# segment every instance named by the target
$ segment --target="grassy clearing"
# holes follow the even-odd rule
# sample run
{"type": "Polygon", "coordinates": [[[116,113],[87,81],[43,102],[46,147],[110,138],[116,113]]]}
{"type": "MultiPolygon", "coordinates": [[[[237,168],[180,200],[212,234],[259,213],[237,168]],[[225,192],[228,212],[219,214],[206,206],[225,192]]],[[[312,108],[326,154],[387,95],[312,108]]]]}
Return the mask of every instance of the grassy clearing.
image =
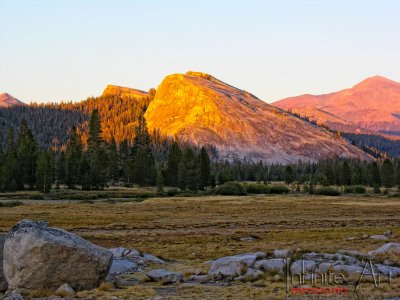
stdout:
{"type": "MultiPolygon", "coordinates": [[[[169,197],[147,199],[141,202],[109,201],[93,202],[77,201],[73,203],[61,202],[36,201],[28,205],[0,208],[0,231],[5,232],[20,219],[27,218],[38,220],[47,220],[51,226],[61,227],[74,232],[98,244],[108,247],[125,246],[151,253],[165,259],[171,263],[171,268],[181,269],[206,269],[204,261],[223,256],[253,251],[263,251],[268,252],[278,248],[287,248],[292,250],[334,252],[340,249],[350,249],[364,252],[375,249],[385,243],[364,238],[363,235],[381,234],[388,229],[392,230],[395,236],[400,236],[400,198],[390,197],[384,195],[368,196],[312,196],[301,194],[289,195],[241,196],[169,197]],[[240,239],[252,236],[250,241],[240,239]]],[[[178,287],[175,294],[167,297],[188,298],[203,294],[205,298],[238,299],[242,298],[278,299],[284,295],[282,283],[266,281],[259,288],[253,284],[236,284],[232,287],[178,287]]],[[[91,294],[105,299],[111,294],[117,296],[122,293],[127,297],[146,298],[157,295],[151,283],[122,290],[99,290],[81,293],[82,297],[91,294]]],[[[399,284],[386,287],[388,294],[400,294],[399,284]]],[[[381,291],[366,285],[359,292],[367,291],[378,297],[381,291]]],[[[393,238],[392,241],[400,242],[399,238],[393,238]]]]}

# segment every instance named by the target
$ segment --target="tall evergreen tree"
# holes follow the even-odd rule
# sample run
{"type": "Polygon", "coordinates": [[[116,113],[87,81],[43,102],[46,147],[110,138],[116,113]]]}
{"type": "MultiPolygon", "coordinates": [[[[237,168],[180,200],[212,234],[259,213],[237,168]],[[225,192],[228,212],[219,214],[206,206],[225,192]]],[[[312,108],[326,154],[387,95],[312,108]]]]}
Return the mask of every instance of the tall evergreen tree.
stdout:
{"type": "Polygon", "coordinates": [[[381,175],[382,182],[383,186],[387,188],[391,188],[394,184],[395,175],[393,166],[390,160],[389,159],[385,159],[382,166],[381,175]]]}
{"type": "Polygon", "coordinates": [[[108,161],[109,173],[108,177],[113,181],[117,181],[119,178],[119,158],[118,151],[114,137],[113,137],[108,148],[108,161]]]}
{"type": "Polygon", "coordinates": [[[52,174],[51,158],[49,153],[45,152],[40,152],[38,156],[37,162],[36,175],[36,182],[38,190],[42,192],[47,193],[50,191],[53,177],[52,174]]]}
{"type": "Polygon", "coordinates": [[[171,146],[169,150],[167,162],[167,169],[166,171],[167,175],[166,180],[167,178],[167,184],[171,186],[177,187],[178,185],[179,161],[180,162],[182,156],[182,152],[177,142],[175,141],[174,141],[171,146]]]}
{"type": "Polygon", "coordinates": [[[20,125],[19,132],[17,140],[17,155],[20,174],[19,180],[17,182],[18,188],[23,189],[25,184],[29,186],[29,188],[34,188],[36,180],[36,170],[37,148],[37,143],[33,136],[32,132],[29,128],[26,120],[22,120],[20,125]]]}
{"type": "Polygon", "coordinates": [[[373,186],[377,186],[380,187],[381,185],[381,176],[380,171],[378,165],[376,161],[373,161],[372,164],[372,174],[373,186]]]}
{"type": "Polygon", "coordinates": [[[284,176],[284,181],[288,184],[292,183],[294,180],[293,170],[291,166],[286,166],[284,176]]]}
{"type": "Polygon", "coordinates": [[[192,149],[186,147],[183,152],[182,158],[179,164],[179,186],[184,189],[187,188],[191,190],[197,190],[199,185],[199,170],[197,161],[196,156],[192,149]]]}
{"type": "Polygon", "coordinates": [[[350,185],[351,183],[352,172],[350,167],[347,161],[346,161],[342,163],[341,178],[341,184],[346,185],[350,185]]]}
{"type": "Polygon", "coordinates": [[[67,143],[65,155],[65,182],[69,188],[74,188],[80,182],[81,176],[82,150],[83,148],[82,143],[75,127],[74,126],[71,130],[68,142],[67,143]]]}
{"type": "Polygon", "coordinates": [[[210,165],[210,159],[207,152],[204,147],[202,147],[199,154],[200,158],[200,175],[199,188],[203,190],[205,188],[210,185],[211,170],[210,165]]]}

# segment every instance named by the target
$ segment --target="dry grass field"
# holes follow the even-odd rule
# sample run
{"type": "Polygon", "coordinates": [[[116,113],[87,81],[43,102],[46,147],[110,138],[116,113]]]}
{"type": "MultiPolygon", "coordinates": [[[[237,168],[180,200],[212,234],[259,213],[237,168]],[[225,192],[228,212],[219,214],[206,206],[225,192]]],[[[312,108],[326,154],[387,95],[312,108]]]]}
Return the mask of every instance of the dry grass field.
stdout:
{"type": "MultiPolygon", "coordinates": [[[[44,200],[25,200],[25,205],[13,207],[0,207],[0,232],[6,232],[13,224],[22,219],[47,220],[51,226],[61,227],[74,232],[95,243],[107,247],[130,247],[156,255],[168,261],[171,269],[183,270],[200,269],[205,272],[209,266],[203,262],[224,256],[248,252],[261,251],[268,252],[281,248],[287,248],[294,252],[300,247],[302,252],[309,251],[334,253],[340,249],[350,249],[365,252],[378,248],[385,242],[369,240],[364,235],[381,234],[389,229],[395,234],[391,241],[400,242],[400,198],[385,195],[347,196],[330,197],[326,196],[313,196],[302,194],[290,194],[288,195],[172,197],[140,199],[128,198],[109,200],[104,199],[92,201],[44,200]]],[[[126,299],[150,299],[160,295],[166,299],[282,299],[286,296],[282,282],[274,282],[269,277],[255,283],[235,283],[229,287],[213,286],[192,286],[185,284],[175,287],[163,287],[153,283],[145,283],[123,289],[116,289],[110,286],[87,292],[82,292],[78,295],[83,298],[94,296],[107,299],[112,295],[126,299]]],[[[384,284],[377,288],[370,284],[363,285],[356,293],[350,292],[348,297],[352,299],[372,299],[400,295],[400,285],[395,280],[390,286],[384,284]]],[[[27,198],[20,194],[20,199],[27,198]]]]}

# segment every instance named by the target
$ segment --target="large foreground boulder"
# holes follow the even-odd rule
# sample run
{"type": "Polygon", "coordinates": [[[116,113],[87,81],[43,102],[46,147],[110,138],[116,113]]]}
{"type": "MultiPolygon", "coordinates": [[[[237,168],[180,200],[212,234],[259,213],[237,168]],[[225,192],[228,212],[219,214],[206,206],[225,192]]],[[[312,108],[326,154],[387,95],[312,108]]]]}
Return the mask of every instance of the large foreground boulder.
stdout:
{"type": "Polygon", "coordinates": [[[112,260],[112,253],[106,249],[93,244],[86,240],[76,235],[61,229],[48,227],[46,222],[37,222],[29,220],[23,220],[16,224],[7,235],[4,246],[4,274],[11,290],[18,289],[34,290],[39,289],[56,289],[65,283],[69,284],[74,290],[91,289],[97,287],[106,277],[110,268],[112,260]]]}
{"type": "Polygon", "coordinates": [[[3,253],[5,238],[7,236],[3,235],[0,235],[0,292],[7,290],[7,282],[3,274],[3,253]]]}

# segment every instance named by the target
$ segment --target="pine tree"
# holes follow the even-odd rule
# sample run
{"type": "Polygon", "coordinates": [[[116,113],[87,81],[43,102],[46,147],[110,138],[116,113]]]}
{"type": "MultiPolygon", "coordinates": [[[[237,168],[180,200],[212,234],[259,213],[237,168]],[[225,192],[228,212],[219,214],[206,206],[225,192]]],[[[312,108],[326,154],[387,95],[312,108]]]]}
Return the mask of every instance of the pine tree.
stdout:
{"type": "Polygon", "coordinates": [[[211,174],[210,165],[210,159],[207,152],[203,146],[200,151],[200,181],[199,188],[202,190],[208,186],[210,185],[210,178],[211,174]]]}
{"type": "Polygon", "coordinates": [[[394,173],[394,169],[392,164],[390,160],[389,159],[385,159],[382,166],[381,175],[382,183],[384,187],[389,188],[393,187],[394,183],[394,178],[395,180],[394,173]]]}
{"type": "Polygon", "coordinates": [[[177,142],[175,141],[174,141],[171,146],[169,150],[167,164],[167,177],[166,177],[168,186],[172,186],[177,187],[178,185],[179,161],[180,162],[182,156],[182,152],[177,142]]]}
{"type": "Polygon", "coordinates": [[[284,181],[288,184],[292,183],[294,180],[293,170],[291,166],[286,166],[284,176],[284,181]]]}
{"type": "Polygon", "coordinates": [[[350,185],[351,183],[352,172],[346,160],[345,162],[343,162],[341,173],[341,183],[344,185],[350,185]]]}
{"type": "Polygon", "coordinates": [[[109,146],[108,153],[108,158],[109,166],[108,164],[109,170],[109,178],[114,181],[117,181],[119,177],[119,159],[118,152],[116,144],[114,137],[113,137],[109,146]]]}
{"type": "Polygon", "coordinates": [[[380,187],[382,183],[381,182],[381,176],[379,168],[377,163],[375,161],[373,162],[372,163],[372,175],[373,185],[376,186],[380,187]]]}
{"type": "Polygon", "coordinates": [[[7,191],[16,191],[18,187],[17,186],[17,181],[20,176],[20,171],[17,157],[15,141],[14,140],[14,133],[12,128],[9,128],[7,135],[7,150],[4,154],[5,160],[3,167],[2,175],[3,185],[2,190],[7,191]]]}
{"type": "Polygon", "coordinates": [[[65,152],[63,151],[61,151],[58,156],[58,158],[56,161],[56,171],[55,169],[56,181],[57,185],[65,183],[65,167],[66,169],[65,162],[65,152]]]}
{"type": "Polygon", "coordinates": [[[45,152],[41,152],[38,156],[37,162],[36,175],[36,183],[38,190],[42,192],[47,193],[50,191],[52,182],[52,173],[51,158],[49,153],[45,152]]]}
{"type": "Polygon", "coordinates": [[[159,169],[157,172],[157,181],[156,179],[157,189],[158,193],[162,193],[163,192],[164,182],[164,178],[162,170],[159,169]]]}
{"type": "Polygon", "coordinates": [[[157,172],[156,171],[154,158],[152,152],[152,147],[151,140],[144,117],[140,116],[138,125],[136,128],[136,134],[134,142],[133,152],[134,156],[133,169],[133,178],[134,182],[140,185],[154,185],[156,181],[157,172]]]}
{"type": "Polygon", "coordinates": [[[36,170],[37,148],[37,143],[33,136],[32,132],[29,128],[26,120],[22,120],[20,126],[19,132],[17,140],[17,154],[20,176],[17,181],[18,188],[23,189],[26,183],[30,188],[34,188],[36,180],[36,170]]]}
{"type": "Polygon", "coordinates": [[[81,174],[82,150],[82,143],[78,135],[75,126],[71,130],[68,142],[67,143],[65,155],[65,182],[69,188],[74,188],[79,182],[80,184],[81,174]]]}
{"type": "Polygon", "coordinates": [[[188,147],[184,149],[182,158],[179,164],[179,186],[184,189],[187,188],[191,190],[197,190],[199,185],[199,170],[196,156],[192,149],[188,147]]]}

